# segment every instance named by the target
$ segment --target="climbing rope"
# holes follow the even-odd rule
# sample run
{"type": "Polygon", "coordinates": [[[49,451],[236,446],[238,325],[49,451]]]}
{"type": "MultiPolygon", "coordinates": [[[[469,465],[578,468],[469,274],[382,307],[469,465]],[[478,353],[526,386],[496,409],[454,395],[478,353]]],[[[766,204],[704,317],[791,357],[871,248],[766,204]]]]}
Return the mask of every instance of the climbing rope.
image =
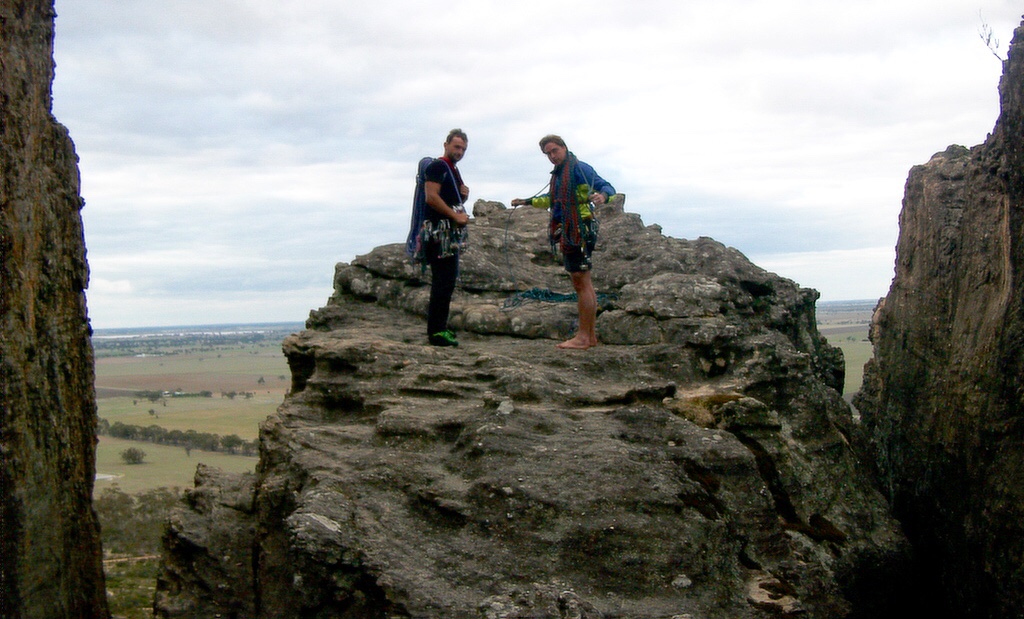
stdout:
{"type": "MultiPolygon", "coordinates": [[[[555,303],[570,302],[574,303],[578,300],[576,293],[556,293],[548,289],[535,287],[525,291],[519,291],[509,296],[502,305],[502,309],[511,309],[529,302],[544,302],[555,303]]],[[[509,236],[513,213],[518,206],[513,206],[508,215],[505,227],[503,241],[503,252],[511,281],[514,286],[516,282],[509,252],[509,236]]],[[[619,296],[614,293],[605,293],[597,292],[597,300],[599,307],[605,307],[619,296]]],[[[547,187],[545,186],[532,196],[531,199],[542,194],[547,187]]]]}
{"type": "MultiPolygon", "coordinates": [[[[503,253],[508,271],[510,280],[515,287],[516,281],[510,258],[509,249],[509,238],[510,228],[512,221],[513,214],[518,206],[512,206],[508,213],[503,238],[503,253]]],[[[531,200],[536,197],[543,193],[548,185],[544,185],[534,194],[527,200],[531,200]]]]}
{"type": "MultiPolygon", "coordinates": [[[[534,287],[528,290],[515,293],[506,299],[503,305],[503,309],[509,309],[521,306],[525,303],[533,301],[540,302],[558,303],[565,302],[576,302],[578,296],[574,293],[557,293],[545,288],[534,287]]],[[[619,297],[614,293],[597,293],[598,306],[604,306],[619,297]]]]}

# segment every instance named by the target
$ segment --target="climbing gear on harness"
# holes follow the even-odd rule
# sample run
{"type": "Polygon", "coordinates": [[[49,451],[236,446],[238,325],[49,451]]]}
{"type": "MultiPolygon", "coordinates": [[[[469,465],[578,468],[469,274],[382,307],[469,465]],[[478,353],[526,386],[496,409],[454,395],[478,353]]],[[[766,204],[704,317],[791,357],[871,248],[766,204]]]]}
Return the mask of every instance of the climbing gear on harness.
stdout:
{"type": "MultiPolygon", "coordinates": [[[[419,238],[419,243],[417,247],[416,259],[426,265],[428,258],[426,252],[429,245],[434,244],[438,249],[436,257],[443,258],[454,256],[465,247],[468,233],[464,226],[453,226],[448,218],[435,222],[427,220],[422,223],[419,238]]],[[[462,212],[460,208],[453,207],[458,212],[462,212]]]]}
{"type": "MultiPolygon", "coordinates": [[[[447,218],[433,223],[427,216],[427,206],[425,190],[425,174],[427,167],[436,160],[432,157],[424,157],[419,162],[417,172],[410,229],[406,242],[406,251],[413,261],[421,264],[424,273],[430,258],[448,258],[465,249],[468,238],[468,229],[464,226],[455,226],[447,218]],[[428,256],[428,250],[431,246],[437,249],[437,255],[428,256]]],[[[458,213],[466,212],[454,171],[447,161],[440,159],[448,169],[448,176],[455,186],[456,194],[460,196],[460,203],[451,207],[458,213]]]]}

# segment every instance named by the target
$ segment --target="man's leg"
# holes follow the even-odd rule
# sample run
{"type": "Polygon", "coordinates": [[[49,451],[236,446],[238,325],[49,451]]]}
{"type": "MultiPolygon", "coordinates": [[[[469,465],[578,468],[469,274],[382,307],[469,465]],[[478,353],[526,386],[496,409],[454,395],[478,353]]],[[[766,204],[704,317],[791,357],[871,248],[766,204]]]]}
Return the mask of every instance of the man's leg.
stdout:
{"type": "Polygon", "coordinates": [[[576,335],[571,339],[557,345],[558,348],[569,349],[585,349],[598,345],[595,326],[596,326],[596,313],[597,303],[596,292],[593,286],[590,271],[570,272],[571,279],[578,301],[578,329],[576,335]]]}
{"type": "Polygon", "coordinates": [[[431,290],[428,311],[427,328],[428,336],[447,330],[447,326],[450,308],[450,301],[455,288],[458,271],[458,255],[445,258],[437,258],[431,261],[431,290]]]}

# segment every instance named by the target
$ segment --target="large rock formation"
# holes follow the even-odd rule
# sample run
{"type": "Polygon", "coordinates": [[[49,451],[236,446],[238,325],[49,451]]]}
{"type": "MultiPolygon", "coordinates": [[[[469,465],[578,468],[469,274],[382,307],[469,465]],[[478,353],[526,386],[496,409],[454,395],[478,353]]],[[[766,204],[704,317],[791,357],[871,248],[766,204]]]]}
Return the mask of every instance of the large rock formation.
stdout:
{"type": "Polygon", "coordinates": [[[0,612],[5,619],[108,617],[97,522],[91,504],[94,469],[96,411],[93,393],[93,364],[84,294],[87,278],[76,155],[67,131],[51,116],[53,0],[1,0],[0,7],[0,271],[0,449],[3,464],[0,475],[0,612]]]}
{"type": "Polygon", "coordinates": [[[599,212],[602,225],[594,278],[602,307],[597,326],[603,345],[585,352],[556,350],[553,343],[572,334],[575,305],[552,293],[570,292],[568,277],[548,252],[545,213],[477,202],[451,322],[461,333],[459,349],[425,345],[426,281],[396,243],[337,266],[334,296],[283,344],[292,370],[292,389],[279,411],[261,426],[261,459],[255,477],[234,477],[203,468],[184,506],[172,516],[156,607],[160,617],[503,617],[689,617],[706,619],[799,616],[818,618],[895,616],[893,601],[906,555],[906,543],[857,455],[857,427],[841,395],[843,359],[815,330],[815,293],[752,265],[737,251],[707,238],[689,241],[666,237],[623,209],[621,198],[599,212]]]}
{"type": "Polygon", "coordinates": [[[876,359],[866,367],[864,387],[856,402],[874,436],[880,469],[895,510],[920,557],[915,570],[933,590],[937,617],[1024,617],[1024,359],[1024,28],[1017,28],[1000,85],[1001,114],[988,141],[974,149],[953,146],[910,172],[901,217],[895,280],[877,310],[872,331],[876,359]]]}

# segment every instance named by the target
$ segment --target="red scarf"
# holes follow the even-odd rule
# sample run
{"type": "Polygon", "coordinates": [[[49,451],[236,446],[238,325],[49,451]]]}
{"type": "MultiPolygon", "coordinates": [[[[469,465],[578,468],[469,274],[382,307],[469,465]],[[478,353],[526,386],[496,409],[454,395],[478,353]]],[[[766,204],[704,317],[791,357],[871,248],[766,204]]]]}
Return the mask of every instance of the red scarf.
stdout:
{"type": "Polygon", "coordinates": [[[576,199],[576,189],[573,182],[577,159],[573,153],[568,152],[560,170],[552,177],[550,193],[553,203],[561,205],[562,225],[560,244],[563,253],[575,251],[583,246],[583,239],[579,209],[576,199]],[[559,180],[557,191],[555,179],[559,180]]]}

